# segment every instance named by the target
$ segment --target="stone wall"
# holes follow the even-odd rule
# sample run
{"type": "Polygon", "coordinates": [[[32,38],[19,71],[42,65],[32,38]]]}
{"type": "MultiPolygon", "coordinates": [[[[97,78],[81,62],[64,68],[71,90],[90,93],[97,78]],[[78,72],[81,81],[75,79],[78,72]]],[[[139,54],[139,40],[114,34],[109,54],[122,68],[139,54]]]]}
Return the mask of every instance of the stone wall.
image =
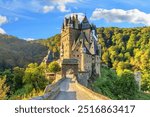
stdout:
{"type": "Polygon", "coordinates": [[[90,77],[90,73],[88,72],[78,72],[78,78],[77,79],[79,83],[87,87],[88,85],[88,80],[90,77]]]}
{"type": "Polygon", "coordinates": [[[60,72],[58,73],[56,73],[55,77],[55,81],[53,82],[58,82],[62,77],[62,73],[60,72]]]}
{"type": "MultiPolygon", "coordinates": [[[[93,90],[91,90],[77,82],[76,81],[76,85],[81,91],[89,93],[87,94],[89,95],[95,99],[98,100],[102,99],[103,100],[111,100],[111,99],[105,96],[92,91],[93,90]]],[[[83,93],[83,95],[84,95],[84,94],[83,93]]]]}
{"type": "Polygon", "coordinates": [[[35,97],[34,97],[30,100],[51,100],[55,99],[55,98],[60,92],[60,87],[59,86],[61,83],[65,78],[62,78],[56,82],[46,86],[44,93],[44,95],[35,97]]]}

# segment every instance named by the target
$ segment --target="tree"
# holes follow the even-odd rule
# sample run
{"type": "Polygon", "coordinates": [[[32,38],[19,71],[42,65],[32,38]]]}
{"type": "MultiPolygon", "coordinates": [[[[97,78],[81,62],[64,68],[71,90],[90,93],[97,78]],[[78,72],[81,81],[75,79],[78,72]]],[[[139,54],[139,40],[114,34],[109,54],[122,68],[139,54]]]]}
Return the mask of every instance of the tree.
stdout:
{"type": "Polygon", "coordinates": [[[13,90],[13,75],[11,70],[10,69],[6,69],[2,74],[2,76],[5,76],[6,80],[6,82],[4,82],[8,85],[6,86],[9,86],[9,92],[7,93],[8,95],[9,96],[13,94],[14,93],[13,90]]]}
{"type": "Polygon", "coordinates": [[[135,47],[136,35],[135,34],[131,34],[131,35],[127,43],[127,48],[130,52],[131,54],[134,47],[135,47]]]}
{"type": "Polygon", "coordinates": [[[19,89],[22,88],[23,84],[24,68],[23,70],[23,68],[15,67],[13,70],[13,90],[14,92],[19,89]]]}
{"type": "Polygon", "coordinates": [[[97,79],[93,82],[95,83],[92,83],[92,89],[97,92],[107,96],[111,98],[112,99],[116,99],[116,97],[113,92],[114,92],[116,79],[117,79],[117,76],[115,72],[109,68],[105,67],[102,67],[101,70],[102,76],[98,78],[95,78],[97,79]]]}
{"type": "Polygon", "coordinates": [[[1,79],[0,77],[0,100],[5,99],[7,96],[7,94],[9,90],[9,86],[7,86],[5,82],[6,82],[6,77],[2,77],[1,79]]]}
{"type": "Polygon", "coordinates": [[[124,70],[124,71],[121,75],[117,80],[115,84],[116,87],[115,88],[114,93],[117,97],[119,99],[133,99],[135,98],[138,91],[138,86],[136,80],[135,82],[134,74],[129,70],[124,70]]]}
{"type": "Polygon", "coordinates": [[[29,64],[25,71],[25,74],[23,78],[23,83],[25,84],[24,88],[26,89],[27,93],[31,93],[29,92],[33,90],[33,89],[38,90],[43,90],[47,84],[48,83],[47,80],[46,80],[44,75],[37,63],[33,63],[29,64]]]}
{"type": "Polygon", "coordinates": [[[55,61],[54,61],[50,63],[48,67],[48,69],[50,72],[54,72],[55,73],[59,71],[60,71],[60,65],[55,61]]]}
{"type": "Polygon", "coordinates": [[[141,87],[143,91],[150,91],[150,73],[145,72],[144,74],[143,72],[142,79],[142,83],[141,87]]]}

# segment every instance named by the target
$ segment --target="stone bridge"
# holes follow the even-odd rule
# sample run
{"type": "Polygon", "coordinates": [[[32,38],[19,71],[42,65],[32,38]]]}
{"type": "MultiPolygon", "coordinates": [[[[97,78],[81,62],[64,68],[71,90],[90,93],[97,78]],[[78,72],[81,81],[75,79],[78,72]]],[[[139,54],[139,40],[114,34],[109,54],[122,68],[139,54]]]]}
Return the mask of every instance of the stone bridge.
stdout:
{"type": "Polygon", "coordinates": [[[61,79],[59,81],[54,84],[48,85],[45,90],[45,94],[42,96],[36,97],[31,100],[109,100],[109,98],[97,93],[96,93],[82,85],[77,82],[76,78],[72,75],[71,75],[61,79]]]}
{"type": "Polygon", "coordinates": [[[74,76],[69,75],[71,76],[67,76],[67,78],[62,81],[59,86],[60,87],[60,91],[56,97],[55,96],[54,100],[96,100],[109,99],[107,98],[106,97],[96,93],[88,89],[80,84],[75,80],[77,79],[72,77],[74,76]]]}
{"type": "Polygon", "coordinates": [[[33,98],[34,101],[34,99],[41,100],[45,99],[48,100],[106,100],[110,99],[106,97],[97,93],[96,93],[89,89],[85,87],[87,83],[88,77],[89,77],[87,73],[83,72],[84,73],[79,73],[78,70],[78,61],[75,59],[64,59],[62,63],[62,68],[61,73],[59,81],[57,77],[56,76],[56,81],[54,83],[47,86],[44,93],[46,93],[42,96],[33,98]],[[68,69],[71,73],[67,73],[68,69]]]}

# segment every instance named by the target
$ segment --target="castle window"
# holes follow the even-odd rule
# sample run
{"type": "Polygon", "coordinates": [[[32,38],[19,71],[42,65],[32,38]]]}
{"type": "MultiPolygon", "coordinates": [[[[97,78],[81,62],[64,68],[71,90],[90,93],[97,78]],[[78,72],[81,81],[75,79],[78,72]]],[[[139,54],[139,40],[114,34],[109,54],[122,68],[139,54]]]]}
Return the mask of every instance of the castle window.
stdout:
{"type": "Polygon", "coordinates": [[[79,57],[79,55],[76,56],[79,57]]]}

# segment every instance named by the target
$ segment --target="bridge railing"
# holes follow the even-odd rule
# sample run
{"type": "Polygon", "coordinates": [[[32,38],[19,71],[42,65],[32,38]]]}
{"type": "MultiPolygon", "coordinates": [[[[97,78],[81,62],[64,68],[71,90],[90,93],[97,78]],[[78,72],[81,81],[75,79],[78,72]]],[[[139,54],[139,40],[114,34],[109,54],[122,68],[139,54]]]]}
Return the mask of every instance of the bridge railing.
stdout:
{"type": "MultiPolygon", "coordinates": [[[[76,85],[79,89],[83,91],[88,92],[89,96],[90,94],[92,98],[93,96],[94,98],[100,100],[98,99],[107,100],[111,100],[111,99],[101,94],[95,92],[81,84],[76,80],[76,85]]],[[[75,75],[73,78],[74,79],[76,79],[75,75]]]]}

